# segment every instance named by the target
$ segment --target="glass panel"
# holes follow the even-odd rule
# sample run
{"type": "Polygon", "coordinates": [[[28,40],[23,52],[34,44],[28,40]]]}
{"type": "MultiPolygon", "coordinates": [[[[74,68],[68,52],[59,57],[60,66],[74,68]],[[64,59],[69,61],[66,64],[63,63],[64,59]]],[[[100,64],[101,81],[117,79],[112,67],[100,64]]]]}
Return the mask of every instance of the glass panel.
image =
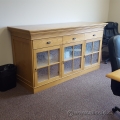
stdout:
{"type": "Polygon", "coordinates": [[[91,65],[91,63],[92,55],[87,55],[89,56],[85,56],[85,66],[91,65]]]}
{"type": "Polygon", "coordinates": [[[93,51],[96,52],[94,51],[99,51],[100,43],[100,41],[95,41],[94,44],[93,51]]]}
{"type": "Polygon", "coordinates": [[[46,67],[44,68],[38,69],[37,72],[38,78],[38,82],[40,82],[44,80],[48,79],[48,67],[46,67]]]}
{"type": "Polygon", "coordinates": [[[81,68],[81,58],[76,58],[78,59],[74,59],[74,70],[77,69],[81,68]]]}
{"type": "Polygon", "coordinates": [[[59,75],[59,64],[54,65],[50,66],[50,78],[54,77],[59,75]]]}
{"type": "Polygon", "coordinates": [[[98,58],[99,54],[97,53],[95,53],[94,55],[93,53],[92,64],[97,63],[98,63],[98,58]]]}
{"type": "Polygon", "coordinates": [[[45,66],[48,65],[48,52],[47,51],[45,52],[37,53],[37,67],[45,66]]]}
{"type": "Polygon", "coordinates": [[[72,58],[73,54],[73,47],[71,45],[70,47],[66,47],[64,50],[64,58],[65,60],[70,59],[72,58]]]}
{"type": "Polygon", "coordinates": [[[73,61],[71,60],[64,63],[64,73],[67,73],[72,71],[72,67],[73,61]]]}
{"type": "Polygon", "coordinates": [[[93,43],[91,42],[87,43],[86,44],[86,54],[88,54],[92,53],[92,51],[93,43]]]}
{"type": "Polygon", "coordinates": [[[82,49],[82,45],[81,44],[79,45],[75,45],[74,48],[74,56],[76,57],[77,56],[81,56],[82,49]]]}
{"type": "Polygon", "coordinates": [[[50,63],[60,62],[59,61],[59,49],[55,49],[57,50],[51,50],[50,53],[49,60],[50,58],[50,63]]]}

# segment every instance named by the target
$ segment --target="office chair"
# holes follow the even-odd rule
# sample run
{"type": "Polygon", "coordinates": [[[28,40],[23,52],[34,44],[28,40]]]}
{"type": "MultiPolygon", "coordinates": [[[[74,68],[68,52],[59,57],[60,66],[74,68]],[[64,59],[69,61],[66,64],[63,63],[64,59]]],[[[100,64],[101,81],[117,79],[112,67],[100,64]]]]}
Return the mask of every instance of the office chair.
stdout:
{"type": "MultiPolygon", "coordinates": [[[[104,29],[103,36],[103,40],[102,45],[103,45],[102,49],[105,47],[109,48],[108,47],[108,43],[110,38],[116,35],[119,35],[118,28],[118,23],[116,22],[105,22],[108,23],[105,27],[104,29]]],[[[104,62],[106,65],[109,60],[110,60],[109,56],[109,52],[108,54],[108,58],[104,60],[104,62]]]]}
{"type": "MultiPolygon", "coordinates": [[[[112,71],[112,72],[116,70],[120,69],[120,35],[117,35],[113,37],[109,40],[108,47],[110,60],[112,71]]],[[[111,80],[111,89],[114,95],[120,96],[120,82],[116,81],[112,79],[111,80]]],[[[116,107],[115,106],[112,110],[113,114],[114,113],[117,111],[119,111],[120,113],[120,108],[116,107]]]]}

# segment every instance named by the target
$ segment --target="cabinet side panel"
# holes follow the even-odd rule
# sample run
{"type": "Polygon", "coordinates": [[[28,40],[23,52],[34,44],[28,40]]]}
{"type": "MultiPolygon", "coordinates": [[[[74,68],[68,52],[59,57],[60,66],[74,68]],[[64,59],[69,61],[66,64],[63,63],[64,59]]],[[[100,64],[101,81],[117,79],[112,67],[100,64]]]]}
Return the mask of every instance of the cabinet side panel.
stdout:
{"type": "Polygon", "coordinates": [[[22,39],[23,38],[16,37],[12,37],[13,45],[13,51],[14,59],[14,63],[17,67],[17,77],[25,83],[26,83],[31,86],[33,86],[33,74],[32,67],[33,69],[32,64],[32,45],[31,41],[22,39]]]}

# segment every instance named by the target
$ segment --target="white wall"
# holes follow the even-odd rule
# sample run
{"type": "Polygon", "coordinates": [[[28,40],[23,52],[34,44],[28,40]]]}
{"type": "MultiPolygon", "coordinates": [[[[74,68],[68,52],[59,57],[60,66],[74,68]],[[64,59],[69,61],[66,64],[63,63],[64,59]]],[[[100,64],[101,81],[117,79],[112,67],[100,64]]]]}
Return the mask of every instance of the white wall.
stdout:
{"type": "Polygon", "coordinates": [[[82,21],[95,22],[102,22],[107,21],[108,17],[109,4],[109,0],[0,0],[0,65],[13,62],[12,56],[11,43],[10,38],[10,34],[7,29],[6,27],[8,26],[23,25],[40,24],[51,23],[72,22],[82,21]]]}
{"type": "Polygon", "coordinates": [[[120,0],[110,0],[109,13],[108,21],[118,22],[119,26],[119,33],[120,31],[120,0]]]}

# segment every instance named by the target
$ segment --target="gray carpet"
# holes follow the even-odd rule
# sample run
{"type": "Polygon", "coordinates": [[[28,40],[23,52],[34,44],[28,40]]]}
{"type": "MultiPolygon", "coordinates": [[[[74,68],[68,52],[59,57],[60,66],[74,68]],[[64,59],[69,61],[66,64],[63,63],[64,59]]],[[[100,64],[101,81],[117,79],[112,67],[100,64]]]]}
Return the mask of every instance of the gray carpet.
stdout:
{"type": "Polygon", "coordinates": [[[0,120],[119,120],[120,118],[120,114],[119,112],[113,115],[111,112],[112,107],[116,106],[114,105],[120,106],[120,97],[116,96],[113,95],[110,86],[110,79],[106,78],[105,75],[111,71],[110,63],[106,64],[101,64],[101,65],[100,69],[79,77],[73,79],[56,86],[43,91],[36,94],[31,94],[24,88],[20,85],[18,84],[16,88],[9,90],[5,92],[0,92],[0,120]]]}

